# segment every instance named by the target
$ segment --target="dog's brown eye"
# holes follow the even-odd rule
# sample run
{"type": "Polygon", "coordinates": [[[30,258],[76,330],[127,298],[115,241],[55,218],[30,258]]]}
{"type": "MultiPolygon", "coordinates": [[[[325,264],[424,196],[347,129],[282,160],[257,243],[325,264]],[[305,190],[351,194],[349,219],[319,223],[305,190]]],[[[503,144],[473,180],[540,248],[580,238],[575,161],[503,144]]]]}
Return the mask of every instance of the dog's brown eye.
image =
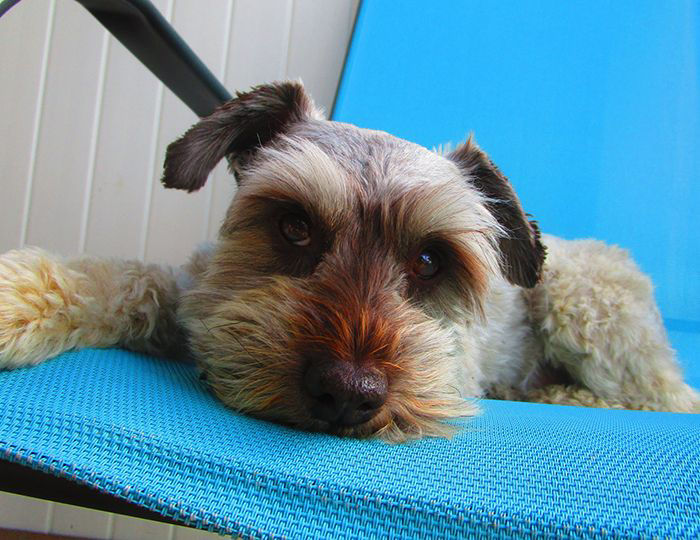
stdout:
{"type": "Polygon", "coordinates": [[[280,230],[285,239],[291,243],[298,246],[305,246],[309,245],[311,240],[310,233],[310,228],[308,222],[302,217],[295,214],[286,214],[280,220],[280,230]]]}
{"type": "Polygon", "coordinates": [[[413,265],[413,271],[415,275],[422,279],[428,280],[436,276],[440,269],[440,260],[438,254],[431,250],[423,250],[418,256],[413,265]]]}

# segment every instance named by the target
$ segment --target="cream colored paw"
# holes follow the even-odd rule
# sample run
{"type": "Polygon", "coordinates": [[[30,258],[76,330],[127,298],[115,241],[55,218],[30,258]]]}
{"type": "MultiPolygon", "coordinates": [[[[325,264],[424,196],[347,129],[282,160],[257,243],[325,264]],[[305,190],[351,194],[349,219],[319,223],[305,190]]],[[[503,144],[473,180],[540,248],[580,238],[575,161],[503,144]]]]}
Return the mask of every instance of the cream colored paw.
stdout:
{"type": "Polygon", "coordinates": [[[34,248],[9,251],[0,257],[0,369],[36,364],[79,345],[85,322],[90,316],[89,299],[79,295],[81,274],[71,270],[45,252],[34,248]]]}

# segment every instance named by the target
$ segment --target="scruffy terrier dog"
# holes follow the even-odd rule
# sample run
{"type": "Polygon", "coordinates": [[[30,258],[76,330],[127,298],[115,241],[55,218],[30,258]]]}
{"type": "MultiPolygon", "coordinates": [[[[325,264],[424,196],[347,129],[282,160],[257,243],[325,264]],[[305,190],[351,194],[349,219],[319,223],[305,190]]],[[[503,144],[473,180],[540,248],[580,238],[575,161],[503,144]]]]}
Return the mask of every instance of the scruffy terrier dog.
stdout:
{"type": "Polygon", "coordinates": [[[355,436],[377,435],[392,441],[450,432],[443,419],[476,413],[474,398],[483,396],[622,408],[698,412],[699,395],[684,382],[653,299],[651,283],[622,250],[594,241],[567,241],[541,236],[535,223],[527,218],[509,182],[471,139],[445,156],[384,133],[324,120],[298,82],[262,85],[221,106],[168,148],[163,179],[164,186],[191,191],[201,188],[216,164],[226,156],[239,185],[215,243],[178,271],[134,261],[82,259],[62,262],[36,249],[13,250],[0,258],[0,367],[9,368],[37,363],[72,348],[116,346],[169,356],[185,353],[195,358],[215,395],[228,406],[252,415],[302,428],[355,436]]]}

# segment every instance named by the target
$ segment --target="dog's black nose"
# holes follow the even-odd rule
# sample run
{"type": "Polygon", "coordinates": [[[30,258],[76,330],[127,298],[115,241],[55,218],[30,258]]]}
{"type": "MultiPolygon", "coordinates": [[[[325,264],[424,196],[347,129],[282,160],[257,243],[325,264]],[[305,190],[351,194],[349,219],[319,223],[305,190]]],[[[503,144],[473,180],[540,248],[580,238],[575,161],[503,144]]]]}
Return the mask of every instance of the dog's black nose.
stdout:
{"type": "Polygon", "coordinates": [[[387,397],[387,380],[384,374],[372,368],[354,365],[348,362],[336,361],[328,360],[311,360],[305,373],[303,381],[304,387],[311,399],[310,413],[316,418],[340,426],[352,426],[366,422],[377,414],[387,397]]]}

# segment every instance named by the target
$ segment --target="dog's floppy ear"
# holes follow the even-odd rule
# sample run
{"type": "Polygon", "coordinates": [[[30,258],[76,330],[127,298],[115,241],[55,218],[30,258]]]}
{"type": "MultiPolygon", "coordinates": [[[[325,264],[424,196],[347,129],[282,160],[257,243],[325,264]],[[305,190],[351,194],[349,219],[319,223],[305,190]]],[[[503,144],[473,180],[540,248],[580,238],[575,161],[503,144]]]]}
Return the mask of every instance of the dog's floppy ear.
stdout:
{"type": "Polygon", "coordinates": [[[167,147],[162,180],[164,187],[182,189],[191,192],[200,189],[205,183],[209,174],[221,159],[227,156],[233,161],[249,156],[257,148],[265,144],[293,123],[312,117],[315,111],[313,103],[300,82],[289,81],[257,86],[247,93],[237,93],[236,97],[220,106],[210,115],[193,126],[180,138],[167,147]]]}
{"type": "Polygon", "coordinates": [[[508,234],[500,240],[503,271],[505,276],[511,283],[529,288],[534,287],[539,280],[545,256],[545,249],[540,240],[540,232],[536,221],[528,219],[509,181],[470,137],[465,143],[446,156],[458,165],[461,170],[469,177],[472,183],[487,199],[487,207],[508,234]]]}

